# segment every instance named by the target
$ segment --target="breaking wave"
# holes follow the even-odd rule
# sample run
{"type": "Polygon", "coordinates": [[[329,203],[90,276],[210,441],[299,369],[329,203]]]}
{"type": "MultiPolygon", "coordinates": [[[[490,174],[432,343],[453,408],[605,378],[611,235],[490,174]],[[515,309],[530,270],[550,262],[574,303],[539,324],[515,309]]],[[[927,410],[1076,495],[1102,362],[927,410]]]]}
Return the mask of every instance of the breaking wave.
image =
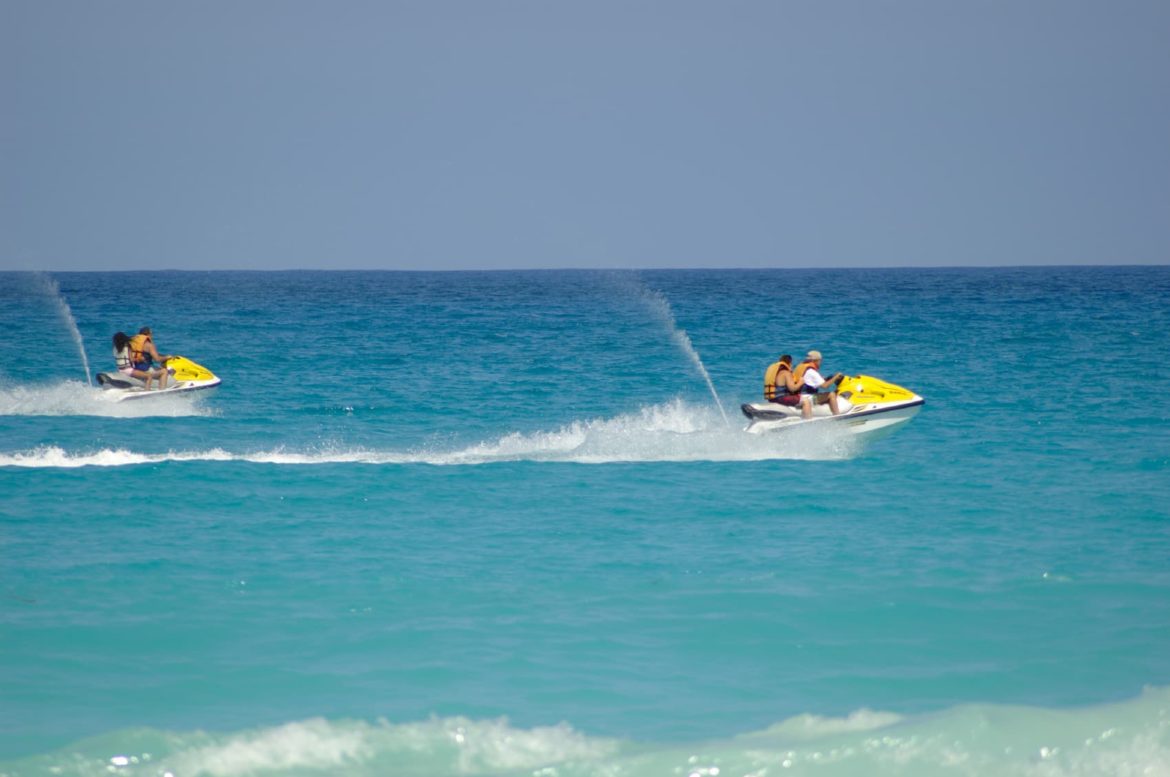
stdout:
{"type": "Polygon", "coordinates": [[[836,777],[946,775],[1017,777],[1085,777],[1103,775],[1170,775],[1170,689],[1157,688],[1122,703],[1075,709],[1053,709],[980,704],[956,707],[933,714],[910,717],[862,709],[842,718],[800,715],[762,731],[692,743],[658,744],[589,736],[565,724],[527,729],[514,727],[505,719],[485,720],[451,717],[404,724],[315,718],[267,728],[222,733],[174,732],[146,729],[116,732],[79,742],[61,750],[0,765],[0,774],[86,776],[91,775],[162,776],[329,775],[424,777],[494,775],[565,777],[680,775],[687,777],[761,777],[765,775],[832,775],[836,777]]]}
{"type": "Polygon", "coordinates": [[[264,450],[232,451],[221,448],[198,450],[174,450],[158,453],[106,448],[89,451],[70,451],[54,446],[0,454],[0,466],[58,468],[152,464],[170,461],[236,461],[281,465],[354,464],[382,465],[395,464],[470,465],[523,461],[595,464],[627,462],[750,461],[777,459],[827,460],[849,458],[858,452],[858,440],[846,431],[830,428],[799,428],[773,435],[748,434],[740,428],[726,426],[710,407],[699,407],[677,400],[616,417],[574,422],[551,431],[512,432],[493,439],[451,449],[424,448],[401,450],[380,450],[360,447],[297,449],[282,447],[264,450]]]}

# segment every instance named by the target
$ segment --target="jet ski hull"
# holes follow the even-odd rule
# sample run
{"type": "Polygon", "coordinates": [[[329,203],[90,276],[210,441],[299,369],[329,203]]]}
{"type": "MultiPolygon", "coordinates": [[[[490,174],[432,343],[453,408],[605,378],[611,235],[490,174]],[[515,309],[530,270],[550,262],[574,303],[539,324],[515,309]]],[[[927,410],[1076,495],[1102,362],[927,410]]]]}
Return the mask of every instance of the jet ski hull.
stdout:
{"type": "Polygon", "coordinates": [[[839,414],[833,415],[828,404],[818,405],[813,408],[813,417],[809,419],[802,418],[800,406],[788,406],[775,403],[742,404],[741,410],[750,421],[746,431],[753,433],[767,433],[813,424],[829,424],[857,435],[891,431],[896,427],[909,421],[919,412],[925,401],[922,397],[906,389],[869,376],[845,377],[840,384],[839,401],[839,414]]]}
{"type": "Polygon", "coordinates": [[[170,372],[166,388],[160,389],[154,388],[147,390],[142,380],[116,372],[112,373],[98,373],[95,380],[116,402],[164,396],[214,388],[221,383],[221,379],[209,370],[186,358],[180,357],[167,362],[167,367],[170,372]]]}

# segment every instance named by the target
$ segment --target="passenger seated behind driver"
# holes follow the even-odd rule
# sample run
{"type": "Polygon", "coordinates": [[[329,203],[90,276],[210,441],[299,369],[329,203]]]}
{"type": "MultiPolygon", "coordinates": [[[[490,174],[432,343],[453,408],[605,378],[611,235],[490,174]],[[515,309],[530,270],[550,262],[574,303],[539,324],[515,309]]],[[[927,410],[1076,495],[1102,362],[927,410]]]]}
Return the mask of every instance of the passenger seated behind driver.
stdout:
{"type": "Polygon", "coordinates": [[[119,331],[113,335],[113,346],[115,363],[119,373],[137,378],[144,381],[146,389],[150,391],[152,379],[159,378],[161,383],[160,387],[165,387],[166,378],[168,374],[165,367],[161,367],[157,370],[143,369],[136,368],[133,362],[131,338],[124,333],[119,331]]]}
{"type": "Polygon", "coordinates": [[[827,380],[818,372],[822,362],[822,356],[819,351],[811,350],[806,356],[804,361],[797,367],[794,376],[800,385],[802,412],[802,417],[808,419],[812,417],[812,407],[814,403],[818,405],[829,403],[833,415],[839,414],[837,393],[833,386],[843,379],[843,374],[838,372],[827,380]],[[823,393],[819,390],[824,387],[829,387],[828,391],[823,393]]]}
{"type": "Polygon", "coordinates": [[[801,403],[800,385],[795,379],[791,368],[792,358],[790,354],[782,354],[778,361],[772,364],[766,369],[764,381],[764,397],[769,402],[791,406],[795,406],[801,403]]]}

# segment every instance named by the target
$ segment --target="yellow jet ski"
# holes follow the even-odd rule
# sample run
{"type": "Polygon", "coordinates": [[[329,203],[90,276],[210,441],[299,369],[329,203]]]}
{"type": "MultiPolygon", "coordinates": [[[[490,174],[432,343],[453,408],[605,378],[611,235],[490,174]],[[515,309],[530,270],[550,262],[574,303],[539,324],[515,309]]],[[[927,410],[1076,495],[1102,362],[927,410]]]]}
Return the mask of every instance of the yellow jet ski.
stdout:
{"type": "Polygon", "coordinates": [[[791,405],[769,402],[743,404],[740,409],[750,421],[746,431],[754,433],[772,432],[812,423],[829,423],[840,426],[855,434],[865,434],[883,429],[888,430],[908,421],[918,413],[925,401],[922,397],[907,389],[871,376],[843,377],[838,386],[838,414],[834,416],[828,404],[814,405],[811,419],[802,418],[800,403],[791,405]]]}
{"type": "Polygon", "coordinates": [[[165,366],[170,374],[165,388],[157,388],[157,381],[153,382],[152,388],[148,391],[143,380],[117,372],[107,373],[97,373],[96,378],[97,383],[109,392],[116,392],[117,401],[161,396],[212,388],[221,384],[221,379],[206,368],[182,356],[176,356],[166,361],[165,366]]]}

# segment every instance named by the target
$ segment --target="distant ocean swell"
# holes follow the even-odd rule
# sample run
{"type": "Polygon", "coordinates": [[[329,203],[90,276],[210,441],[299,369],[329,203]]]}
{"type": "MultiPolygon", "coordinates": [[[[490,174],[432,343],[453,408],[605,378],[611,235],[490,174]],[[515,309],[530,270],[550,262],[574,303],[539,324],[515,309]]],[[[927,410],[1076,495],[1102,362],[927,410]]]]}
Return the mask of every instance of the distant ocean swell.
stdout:
{"type": "Polygon", "coordinates": [[[313,449],[290,450],[283,448],[235,452],[218,447],[150,453],[125,449],[69,450],[54,445],[24,451],[0,453],[0,467],[71,468],[90,466],[123,466],[174,461],[239,461],[268,464],[401,464],[472,465],[511,461],[535,461],[592,463],[682,461],[744,461],[778,459],[842,459],[856,454],[859,442],[849,434],[831,429],[795,430],[802,433],[779,435],[749,435],[738,426],[728,427],[711,408],[675,400],[664,404],[645,407],[634,413],[605,418],[574,422],[550,431],[508,433],[491,440],[449,450],[418,449],[395,451],[334,444],[313,449]]]}
{"type": "Polygon", "coordinates": [[[901,775],[954,775],[1020,777],[1170,776],[1170,689],[1160,688],[1119,704],[1065,710],[991,705],[965,705],[934,714],[909,717],[863,709],[841,719],[802,714],[758,732],[698,743],[666,745],[590,737],[565,724],[527,729],[514,727],[506,720],[476,720],[454,717],[404,724],[315,718],[268,728],[224,733],[129,730],[88,739],[60,751],[0,765],[4,777],[52,775],[87,777],[110,774],[165,777],[271,775],[393,775],[413,777],[452,775],[528,775],[535,777],[614,777],[654,775],[694,777],[764,777],[768,775],[901,775]]]}

